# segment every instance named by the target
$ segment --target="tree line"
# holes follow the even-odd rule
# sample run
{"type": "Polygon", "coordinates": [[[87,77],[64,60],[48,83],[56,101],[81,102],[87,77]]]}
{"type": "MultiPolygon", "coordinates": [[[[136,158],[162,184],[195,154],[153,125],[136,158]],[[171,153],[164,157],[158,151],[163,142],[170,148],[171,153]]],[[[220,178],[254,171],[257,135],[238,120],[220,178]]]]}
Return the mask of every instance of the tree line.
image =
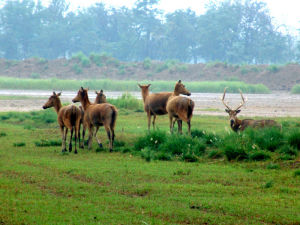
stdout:
{"type": "Polygon", "coordinates": [[[220,61],[231,63],[248,63],[252,64],[269,63],[283,63],[296,60],[298,48],[294,37],[285,32],[283,26],[276,26],[265,3],[254,0],[226,0],[220,3],[210,3],[203,15],[197,15],[192,9],[180,10],[167,14],[157,8],[158,0],[137,0],[132,8],[109,8],[100,2],[85,9],[74,12],[69,10],[69,4],[64,0],[52,0],[48,6],[42,5],[41,1],[27,0],[15,0],[13,1],[6,1],[0,9],[0,56],[9,59],[22,59],[36,56],[51,59],[70,56],[75,53],[81,51],[88,55],[93,52],[106,52],[121,60],[128,61],[139,61],[149,58],[156,60],[176,59],[183,62],[220,61]]]}

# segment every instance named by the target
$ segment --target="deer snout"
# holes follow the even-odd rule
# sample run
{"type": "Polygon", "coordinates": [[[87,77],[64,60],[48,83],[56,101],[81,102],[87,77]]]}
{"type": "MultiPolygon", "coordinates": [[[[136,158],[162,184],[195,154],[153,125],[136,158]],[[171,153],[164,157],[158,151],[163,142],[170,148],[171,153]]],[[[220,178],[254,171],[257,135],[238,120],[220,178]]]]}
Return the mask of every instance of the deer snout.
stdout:
{"type": "Polygon", "coordinates": [[[41,107],[44,109],[48,109],[47,108],[45,105],[41,107]]]}
{"type": "Polygon", "coordinates": [[[71,100],[73,101],[71,102],[75,103],[79,101],[75,98],[71,100]]]}
{"type": "Polygon", "coordinates": [[[191,95],[190,91],[188,94],[187,92],[187,96],[190,96],[191,95]]]}

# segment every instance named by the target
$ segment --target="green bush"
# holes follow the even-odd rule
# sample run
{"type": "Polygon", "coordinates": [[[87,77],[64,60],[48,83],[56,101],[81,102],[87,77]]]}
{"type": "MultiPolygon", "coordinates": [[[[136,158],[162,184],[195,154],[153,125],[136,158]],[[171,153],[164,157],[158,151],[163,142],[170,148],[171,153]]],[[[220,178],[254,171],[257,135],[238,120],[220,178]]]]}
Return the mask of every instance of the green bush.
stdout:
{"type": "Polygon", "coordinates": [[[249,155],[249,159],[255,161],[264,161],[271,158],[270,154],[268,152],[264,151],[253,151],[255,152],[251,152],[249,155]]]}
{"type": "Polygon", "coordinates": [[[214,149],[208,152],[208,158],[215,159],[224,157],[223,156],[223,152],[221,150],[217,149],[214,149]]]}
{"type": "Polygon", "coordinates": [[[143,68],[147,70],[151,68],[152,64],[152,62],[150,58],[148,57],[144,59],[143,64],[143,68]]]}
{"type": "Polygon", "coordinates": [[[143,102],[140,100],[132,96],[131,94],[127,93],[123,93],[121,97],[119,97],[116,99],[107,99],[108,102],[114,105],[118,108],[120,108],[132,110],[138,110],[143,111],[143,102]]]}
{"type": "Polygon", "coordinates": [[[146,148],[153,149],[158,149],[160,144],[165,142],[167,137],[166,133],[162,131],[158,130],[154,131],[152,131],[143,136],[140,136],[135,143],[135,147],[134,145],[135,150],[139,151],[146,148]]]}
{"type": "Polygon", "coordinates": [[[234,160],[241,160],[248,159],[248,155],[246,150],[248,146],[246,142],[245,143],[243,139],[243,135],[239,134],[231,133],[225,137],[222,145],[221,146],[222,151],[223,149],[224,154],[229,161],[234,160]]]}
{"type": "Polygon", "coordinates": [[[284,154],[290,155],[293,156],[297,156],[298,152],[294,147],[286,145],[282,146],[279,150],[279,153],[284,154]]]}
{"type": "Polygon", "coordinates": [[[276,65],[269,65],[267,68],[268,71],[275,73],[279,71],[280,70],[280,66],[276,65]]]}
{"type": "Polygon", "coordinates": [[[35,143],[35,146],[39,147],[43,147],[56,146],[60,146],[62,145],[62,141],[60,140],[39,140],[41,141],[37,141],[33,142],[35,143]]]}
{"type": "Polygon", "coordinates": [[[103,65],[103,59],[102,55],[95,53],[91,53],[89,57],[91,61],[92,62],[98,66],[98,67],[102,67],[103,65]]]}
{"type": "Polygon", "coordinates": [[[22,147],[26,145],[25,142],[17,142],[12,145],[15,147],[22,147]]]}
{"type": "Polygon", "coordinates": [[[271,164],[267,165],[267,169],[280,169],[280,166],[278,164],[270,163],[271,164]]]}
{"type": "Polygon", "coordinates": [[[79,66],[81,65],[75,64],[72,66],[72,70],[77,74],[81,74],[83,72],[81,67],[79,66]]]}
{"type": "Polygon", "coordinates": [[[294,177],[300,176],[300,169],[296,170],[294,172],[294,177]]]}
{"type": "Polygon", "coordinates": [[[0,132],[0,137],[4,137],[8,135],[4,132],[0,132]]]}
{"type": "Polygon", "coordinates": [[[288,143],[292,146],[298,149],[299,151],[300,149],[300,130],[298,130],[291,132],[291,133],[288,137],[288,143]]]}

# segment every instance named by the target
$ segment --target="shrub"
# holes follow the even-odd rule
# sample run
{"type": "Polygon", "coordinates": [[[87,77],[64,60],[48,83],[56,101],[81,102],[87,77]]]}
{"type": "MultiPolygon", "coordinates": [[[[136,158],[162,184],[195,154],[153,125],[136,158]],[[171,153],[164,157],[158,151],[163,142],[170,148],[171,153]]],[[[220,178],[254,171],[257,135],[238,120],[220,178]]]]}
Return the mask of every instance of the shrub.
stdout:
{"type": "Polygon", "coordinates": [[[223,156],[223,152],[220,150],[214,149],[208,152],[208,158],[215,159],[224,157],[223,156]]]}
{"type": "Polygon", "coordinates": [[[117,108],[121,108],[133,110],[138,110],[143,111],[143,105],[142,101],[134,97],[129,93],[123,93],[121,97],[119,97],[116,99],[108,99],[107,101],[112,104],[116,106],[117,108]]]}
{"type": "Polygon", "coordinates": [[[0,137],[3,137],[8,135],[4,132],[0,132],[0,137]]]}
{"type": "Polygon", "coordinates": [[[269,65],[267,68],[268,71],[275,73],[279,71],[280,69],[280,67],[276,65],[269,65]]]}
{"type": "Polygon", "coordinates": [[[143,68],[147,70],[151,68],[152,64],[152,62],[150,58],[148,57],[144,59],[143,64],[143,68]]]}
{"type": "Polygon", "coordinates": [[[43,140],[33,142],[35,143],[35,146],[39,147],[43,147],[56,146],[60,146],[62,145],[62,141],[60,140],[45,140],[41,139],[43,140]]]}
{"type": "Polygon", "coordinates": [[[280,166],[278,164],[270,163],[271,164],[267,165],[267,169],[280,169],[280,166]]]}
{"type": "Polygon", "coordinates": [[[249,159],[255,161],[264,161],[271,158],[270,154],[268,152],[264,151],[255,151],[249,154],[249,159]]]}
{"type": "Polygon", "coordinates": [[[298,130],[296,130],[292,132],[291,133],[288,137],[288,143],[292,146],[298,149],[299,151],[300,149],[300,131],[298,130]]]}
{"type": "Polygon", "coordinates": [[[25,142],[17,142],[12,145],[15,147],[22,147],[26,145],[25,142]]]}
{"type": "Polygon", "coordinates": [[[241,134],[237,134],[233,133],[226,136],[221,147],[223,150],[224,154],[229,161],[234,160],[243,160],[248,158],[248,155],[245,149],[248,147],[246,142],[242,139],[244,139],[242,135],[241,134]]]}
{"type": "Polygon", "coordinates": [[[300,176],[300,169],[299,169],[295,171],[294,172],[294,177],[300,176]]]}
{"type": "Polygon", "coordinates": [[[273,181],[269,181],[267,182],[263,185],[264,186],[262,187],[267,189],[273,187],[273,181]]]}
{"type": "Polygon", "coordinates": [[[152,131],[143,136],[139,137],[137,141],[135,143],[135,147],[134,145],[135,150],[139,151],[146,148],[151,150],[156,149],[158,149],[159,145],[165,142],[167,137],[166,133],[162,131],[158,130],[154,131],[152,131]]]}
{"type": "Polygon", "coordinates": [[[39,79],[40,78],[40,74],[38,73],[31,73],[30,78],[35,79],[39,79]]]}
{"type": "Polygon", "coordinates": [[[283,145],[285,146],[282,146],[279,150],[280,153],[289,155],[293,156],[297,156],[298,152],[295,148],[287,145],[283,145]]]}
{"type": "Polygon", "coordinates": [[[102,67],[103,66],[103,62],[102,55],[95,53],[91,53],[89,57],[91,61],[99,67],[102,67]]]}
{"type": "Polygon", "coordinates": [[[75,64],[72,66],[72,70],[77,74],[81,74],[82,72],[82,68],[79,66],[81,65],[75,64]]]}
{"type": "Polygon", "coordinates": [[[84,67],[90,67],[91,63],[88,57],[84,56],[81,60],[81,65],[84,67]]]}

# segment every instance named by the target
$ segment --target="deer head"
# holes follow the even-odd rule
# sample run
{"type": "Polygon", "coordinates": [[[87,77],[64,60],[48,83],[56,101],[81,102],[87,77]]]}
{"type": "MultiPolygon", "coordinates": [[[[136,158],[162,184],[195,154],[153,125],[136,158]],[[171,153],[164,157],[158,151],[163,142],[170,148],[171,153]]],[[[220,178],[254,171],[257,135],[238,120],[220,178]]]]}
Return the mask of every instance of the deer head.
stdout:
{"type": "Polygon", "coordinates": [[[149,86],[150,88],[151,84],[146,85],[142,85],[138,84],[138,85],[141,89],[143,99],[144,103],[146,98],[149,94],[149,86]]]}
{"type": "Polygon", "coordinates": [[[186,86],[182,84],[181,80],[179,80],[176,84],[174,90],[174,94],[177,95],[181,94],[189,96],[192,94],[184,87],[186,86]]]}
{"type": "Polygon", "coordinates": [[[60,101],[59,97],[61,94],[61,92],[56,94],[54,91],[53,93],[49,98],[47,102],[43,105],[43,109],[45,109],[56,106],[56,105],[60,104],[60,101]]]}
{"type": "Polygon", "coordinates": [[[89,95],[87,93],[88,91],[88,89],[83,89],[85,88],[81,87],[78,92],[76,97],[72,99],[72,101],[73,103],[80,102],[89,95]]]}
{"type": "Polygon", "coordinates": [[[97,104],[106,103],[106,97],[103,92],[103,90],[100,90],[100,92],[95,91],[96,95],[95,103],[97,104]]]}
{"type": "Polygon", "coordinates": [[[225,111],[229,114],[229,118],[231,127],[234,127],[237,123],[237,114],[241,111],[240,109],[245,103],[246,102],[242,94],[241,90],[239,90],[240,92],[240,96],[241,94],[242,101],[238,107],[234,109],[230,108],[225,102],[224,100],[225,98],[226,91],[227,87],[226,89],[225,87],[222,99],[222,101],[226,108],[225,111]]]}

